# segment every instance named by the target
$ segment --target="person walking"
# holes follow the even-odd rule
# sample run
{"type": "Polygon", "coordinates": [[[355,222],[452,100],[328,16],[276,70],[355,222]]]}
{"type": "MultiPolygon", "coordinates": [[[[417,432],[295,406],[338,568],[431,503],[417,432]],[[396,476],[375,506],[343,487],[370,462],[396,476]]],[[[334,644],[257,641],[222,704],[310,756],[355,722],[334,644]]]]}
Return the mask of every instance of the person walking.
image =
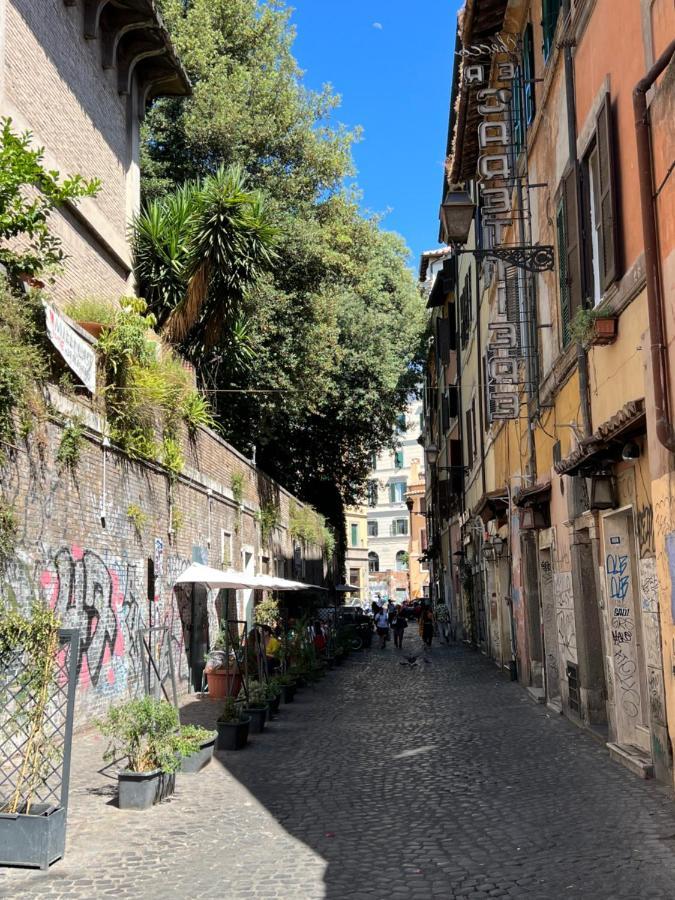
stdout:
{"type": "Polygon", "coordinates": [[[404,632],[408,625],[406,617],[403,614],[401,607],[399,606],[392,623],[392,628],[394,635],[394,644],[395,648],[402,649],[402,641],[404,632]]]}
{"type": "Polygon", "coordinates": [[[380,649],[385,649],[387,640],[389,635],[389,620],[388,613],[381,607],[375,617],[375,622],[376,630],[380,640],[380,649]]]}
{"type": "Polygon", "coordinates": [[[449,620],[450,622],[449,612],[446,603],[443,601],[439,601],[436,606],[435,612],[436,620],[438,624],[439,632],[439,637],[442,637],[449,644],[449,620]]]}
{"type": "Polygon", "coordinates": [[[426,648],[431,649],[434,630],[434,618],[432,610],[428,607],[424,607],[421,618],[421,635],[426,648]]]}

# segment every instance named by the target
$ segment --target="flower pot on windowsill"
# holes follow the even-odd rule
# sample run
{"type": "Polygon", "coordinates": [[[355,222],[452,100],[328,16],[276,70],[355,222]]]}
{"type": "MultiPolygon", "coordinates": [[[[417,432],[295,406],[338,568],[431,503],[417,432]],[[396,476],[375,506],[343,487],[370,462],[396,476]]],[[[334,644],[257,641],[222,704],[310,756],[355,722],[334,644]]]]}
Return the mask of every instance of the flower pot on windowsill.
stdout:
{"type": "Polygon", "coordinates": [[[611,344],[617,339],[618,333],[618,317],[614,316],[608,317],[604,317],[597,316],[593,321],[590,342],[593,345],[607,345],[611,344]]]}

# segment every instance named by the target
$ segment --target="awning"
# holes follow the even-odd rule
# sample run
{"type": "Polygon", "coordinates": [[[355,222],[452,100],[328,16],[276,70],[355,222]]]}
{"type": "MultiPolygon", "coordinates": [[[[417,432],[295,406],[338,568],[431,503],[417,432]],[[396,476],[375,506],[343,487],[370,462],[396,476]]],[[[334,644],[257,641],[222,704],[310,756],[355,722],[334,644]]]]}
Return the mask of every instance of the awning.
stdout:
{"type": "Polygon", "coordinates": [[[255,576],[233,570],[222,571],[199,563],[192,563],[176,580],[176,584],[187,584],[194,583],[203,584],[212,589],[254,589],[259,587],[255,576]]]}
{"type": "Polygon", "coordinates": [[[627,439],[635,435],[644,433],[646,425],[645,401],[640,399],[627,403],[611,418],[600,426],[590,437],[583,439],[571,453],[553,466],[559,475],[587,474],[594,470],[605,468],[620,460],[622,448],[627,439]]]}
{"type": "Polygon", "coordinates": [[[334,588],[335,592],[341,592],[346,593],[359,592],[361,588],[358,586],[343,584],[338,585],[334,588]]]}
{"type": "Polygon", "coordinates": [[[185,584],[196,583],[203,584],[212,589],[254,589],[284,591],[319,590],[324,591],[328,589],[314,585],[263,574],[253,575],[231,569],[222,571],[199,563],[192,563],[176,580],[176,584],[185,584]]]}
{"type": "Polygon", "coordinates": [[[550,481],[536,484],[534,486],[523,488],[514,494],[513,501],[514,506],[523,507],[532,506],[549,502],[551,493],[551,486],[550,481]]]}

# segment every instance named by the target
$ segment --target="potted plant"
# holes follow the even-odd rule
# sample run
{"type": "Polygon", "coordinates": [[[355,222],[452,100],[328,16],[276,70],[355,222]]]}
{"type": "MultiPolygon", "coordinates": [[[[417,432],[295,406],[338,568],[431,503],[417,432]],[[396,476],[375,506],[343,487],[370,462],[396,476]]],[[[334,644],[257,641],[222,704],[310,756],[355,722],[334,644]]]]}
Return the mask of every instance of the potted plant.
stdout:
{"type": "Polygon", "coordinates": [[[234,751],[243,749],[247,742],[251,720],[249,716],[243,715],[233,696],[225,699],[224,708],[216,723],[217,733],[217,741],[216,746],[219,751],[234,751]]]}
{"type": "Polygon", "coordinates": [[[276,716],[279,712],[281,700],[281,687],[276,678],[270,678],[265,686],[265,690],[269,711],[270,718],[276,716]]]}
{"type": "Polygon", "coordinates": [[[187,725],[181,727],[173,739],[175,751],[180,758],[180,772],[184,774],[194,774],[200,771],[212,760],[217,733],[194,725],[187,725]]]}
{"type": "Polygon", "coordinates": [[[97,721],[97,725],[102,734],[108,738],[109,742],[103,757],[105,761],[115,761],[125,756],[127,760],[127,767],[118,773],[118,804],[121,809],[146,809],[171,795],[175,788],[175,773],[181,762],[175,748],[175,733],[179,724],[178,711],[167,701],[144,697],[111,708],[105,719],[97,721]]]}
{"type": "Polygon", "coordinates": [[[613,343],[618,335],[618,317],[602,306],[593,309],[584,307],[579,308],[571,322],[569,328],[571,337],[586,346],[595,345],[607,345],[613,343]]]}
{"type": "Polygon", "coordinates": [[[281,692],[281,698],[285,704],[293,702],[296,691],[296,682],[292,675],[287,673],[277,676],[276,680],[279,685],[281,692]]]}
{"type": "Polygon", "coordinates": [[[116,307],[110,302],[96,298],[81,298],[67,303],[65,311],[68,316],[77,322],[78,326],[98,340],[105,328],[110,328],[114,325],[117,311],[116,307]]]}
{"type": "MultiPolygon", "coordinates": [[[[249,729],[251,733],[260,733],[264,730],[268,714],[268,707],[265,686],[254,680],[250,680],[248,688],[248,699],[244,708],[244,714],[251,718],[249,729]]],[[[245,696],[242,688],[242,693],[239,697],[245,696]]]]}
{"type": "MultiPolygon", "coordinates": [[[[67,812],[67,793],[63,786],[68,777],[67,761],[62,750],[71,740],[73,691],[67,705],[59,707],[70,682],[74,688],[75,669],[59,668],[57,656],[61,642],[58,619],[51,609],[36,600],[27,615],[7,606],[0,617],[0,693],[4,736],[8,738],[3,747],[5,754],[0,767],[3,773],[2,795],[0,799],[0,865],[47,868],[65,855],[67,812]],[[48,779],[54,784],[54,776],[62,779],[59,795],[44,801],[48,779]],[[62,744],[55,736],[55,730],[61,726],[60,715],[65,719],[62,744]],[[59,676],[66,676],[65,684],[59,686],[59,676]]],[[[70,659],[75,655],[79,639],[76,631],[70,638],[70,659]]]]}
{"type": "Polygon", "coordinates": [[[215,639],[213,647],[206,656],[206,662],[205,673],[207,681],[209,699],[220,700],[230,697],[237,697],[241,688],[242,678],[237,666],[236,655],[238,649],[236,636],[228,635],[225,628],[221,627],[215,639]]]}

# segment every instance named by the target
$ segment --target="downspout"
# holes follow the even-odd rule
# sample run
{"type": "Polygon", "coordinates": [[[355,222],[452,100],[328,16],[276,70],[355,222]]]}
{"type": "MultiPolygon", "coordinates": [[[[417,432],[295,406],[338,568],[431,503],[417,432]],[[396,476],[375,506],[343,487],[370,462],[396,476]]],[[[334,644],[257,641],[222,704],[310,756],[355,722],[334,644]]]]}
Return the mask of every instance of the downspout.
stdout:
{"type": "Polygon", "coordinates": [[[672,41],[650,70],[636,85],[633,92],[633,101],[637,147],[639,185],[643,228],[647,299],[650,335],[650,350],[657,440],[670,452],[675,452],[675,429],[670,418],[669,377],[669,367],[664,328],[662,284],[657,232],[652,163],[652,148],[650,119],[647,103],[647,92],[667,66],[675,53],[675,41],[672,41]]]}
{"type": "MultiPolygon", "coordinates": [[[[576,172],[578,165],[578,161],[576,145],[576,117],[572,52],[570,40],[565,39],[563,49],[568,142],[568,151],[570,161],[576,172]]],[[[588,361],[586,353],[581,342],[576,341],[576,356],[579,375],[582,427],[584,437],[590,437],[592,433],[590,404],[589,397],[589,382],[588,361]]],[[[562,11],[565,21],[568,22],[570,15],[570,0],[563,0],[562,11]]],[[[579,179],[575,178],[577,193],[577,210],[581,211],[581,199],[579,195],[579,179]]],[[[581,229],[577,228],[580,236],[581,229]]]]}

